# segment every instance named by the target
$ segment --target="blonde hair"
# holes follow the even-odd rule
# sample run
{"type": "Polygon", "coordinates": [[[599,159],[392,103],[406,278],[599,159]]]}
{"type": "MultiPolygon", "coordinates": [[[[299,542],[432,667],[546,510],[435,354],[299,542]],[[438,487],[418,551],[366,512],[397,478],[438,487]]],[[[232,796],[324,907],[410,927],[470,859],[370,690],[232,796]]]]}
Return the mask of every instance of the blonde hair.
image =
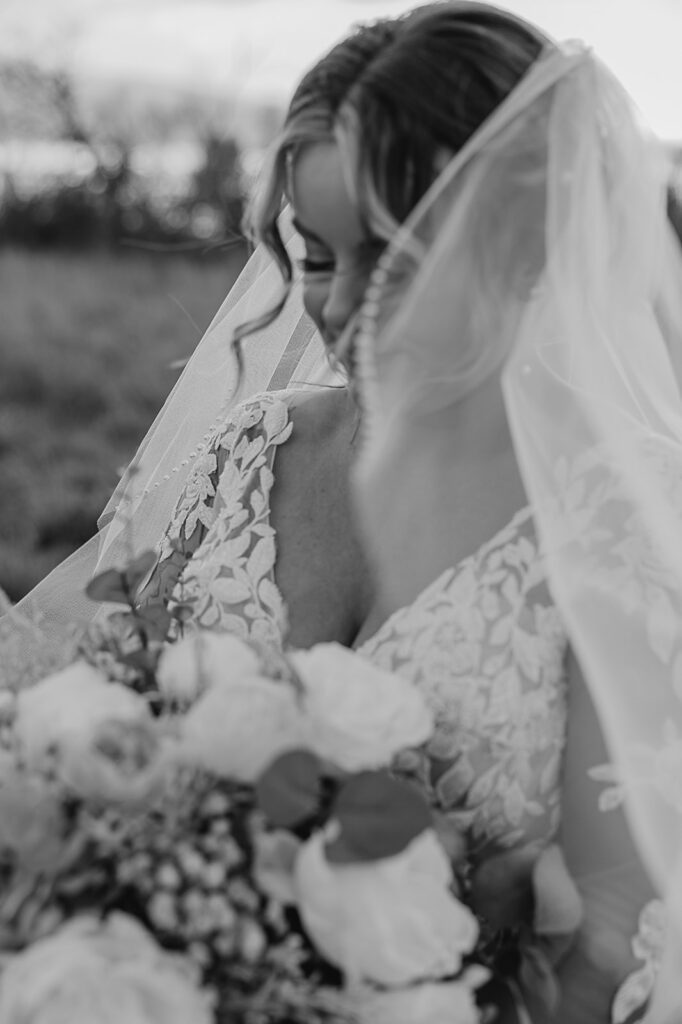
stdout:
{"type": "Polygon", "coordinates": [[[281,268],[284,286],[281,302],[257,322],[240,329],[239,338],[273,321],[284,306],[294,270],[277,225],[283,204],[289,199],[288,172],[302,148],[318,142],[338,141],[347,164],[354,199],[369,235],[387,242],[436,178],[439,157],[444,149],[455,154],[518,83],[550,40],[520,18],[487,5],[452,1],[423,6],[403,16],[361,26],[329,52],[306,74],[294,94],[282,129],[273,146],[262,179],[246,218],[251,238],[266,245],[281,268]]]}

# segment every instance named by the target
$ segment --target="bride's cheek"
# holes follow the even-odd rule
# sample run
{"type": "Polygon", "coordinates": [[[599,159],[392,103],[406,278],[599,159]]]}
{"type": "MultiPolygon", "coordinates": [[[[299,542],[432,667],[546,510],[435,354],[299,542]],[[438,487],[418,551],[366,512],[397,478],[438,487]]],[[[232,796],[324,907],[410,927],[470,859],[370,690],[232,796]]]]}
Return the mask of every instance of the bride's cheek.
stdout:
{"type": "Polygon", "coordinates": [[[330,282],[329,278],[322,278],[317,280],[304,279],[303,290],[303,303],[305,310],[314,323],[318,330],[322,331],[323,325],[323,312],[330,289],[330,282]]]}

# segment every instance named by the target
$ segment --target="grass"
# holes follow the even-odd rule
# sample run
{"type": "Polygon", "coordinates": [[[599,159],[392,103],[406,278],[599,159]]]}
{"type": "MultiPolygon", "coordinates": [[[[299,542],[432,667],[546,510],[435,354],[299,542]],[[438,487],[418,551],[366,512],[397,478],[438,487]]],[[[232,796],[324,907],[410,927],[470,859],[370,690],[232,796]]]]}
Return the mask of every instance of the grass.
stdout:
{"type": "Polygon", "coordinates": [[[179,374],[170,364],[190,355],[241,267],[242,255],[234,253],[205,260],[133,253],[122,256],[108,253],[34,252],[0,248],[1,314],[0,321],[0,586],[16,601],[54,566],[95,532],[97,519],[118,478],[179,374]]]}

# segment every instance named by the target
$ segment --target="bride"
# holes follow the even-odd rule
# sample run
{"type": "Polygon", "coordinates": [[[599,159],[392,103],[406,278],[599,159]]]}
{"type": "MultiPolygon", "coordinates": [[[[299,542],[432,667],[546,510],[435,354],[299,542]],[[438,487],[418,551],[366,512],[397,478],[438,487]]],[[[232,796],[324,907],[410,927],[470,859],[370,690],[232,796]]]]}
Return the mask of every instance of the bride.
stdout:
{"type": "MultiPolygon", "coordinates": [[[[430,747],[397,767],[427,787],[436,808],[469,835],[474,896],[510,968],[510,984],[533,1021],[599,1022],[635,1020],[650,996],[662,947],[651,939],[661,915],[641,859],[659,881],[676,863],[675,831],[645,774],[664,783],[663,766],[647,762],[625,794],[638,846],[623,815],[621,776],[602,767],[610,759],[599,723],[603,721],[620,772],[630,772],[629,747],[675,754],[675,736],[663,724],[680,720],[673,684],[682,611],[682,571],[674,549],[678,516],[663,482],[676,480],[680,399],[673,381],[682,324],[657,146],[641,128],[623,91],[586,49],[553,45],[533,28],[500,10],[473,3],[438,3],[358,31],[315,66],[298,88],[253,217],[257,232],[291,283],[290,242],[278,219],[282,199],[290,201],[304,249],[301,284],[305,307],[339,360],[351,369],[356,406],[344,390],[277,391],[278,385],[299,380],[331,382],[293,302],[260,317],[273,268],[250,270],[193,361],[112,503],[99,564],[113,563],[133,525],[136,545],[157,541],[157,562],[146,591],[181,603],[189,595],[198,623],[277,642],[298,643],[333,638],[355,644],[364,655],[417,681],[437,709],[438,729],[430,747]],[[236,324],[244,357],[239,402],[221,409],[225,330],[236,324]],[[583,902],[583,921],[568,957],[557,954],[577,922],[574,890],[557,860],[542,859],[558,838],[583,902]],[[370,589],[345,482],[356,452],[355,496],[375,586],[370,589]],[[593,770],[613,784],[601,806],[593,770]],[[665,572],[656,559],[662,541],[672,555],[665,572]],[[514,881],[528,886],[514,903],[514,881]],[[631,948],[643,909],[643,934],[631,948]]],[[[670,971],[664,970],[656,999],[668,999],[670,971]]]]}

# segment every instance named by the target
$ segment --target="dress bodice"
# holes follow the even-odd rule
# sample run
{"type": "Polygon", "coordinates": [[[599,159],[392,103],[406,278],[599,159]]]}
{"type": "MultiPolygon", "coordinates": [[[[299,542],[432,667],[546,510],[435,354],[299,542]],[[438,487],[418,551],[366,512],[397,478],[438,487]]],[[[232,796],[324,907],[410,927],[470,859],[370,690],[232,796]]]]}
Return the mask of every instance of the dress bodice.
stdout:
{"type": "MultiPolygon", "coordinates": [[[[559,767],[565,732],[564,630],[546,588],[543,565],[529,510],[523,510],[496,536],[455,568],[448,569],[408,607],[396,612],[358,651],[382,667],[410,677],[424,692],[437,713],[437,732],[425,752],[406,755],[403,769],[419,776],[439,807],[454,816],[478,846],[514,844],[536,838],[544,840],[555,832],[559,813],[559,767]]],[[[231,631],[242,637],[281,647],[286,636],[287,610],[275,580],[276,536],[270,521],[270,495],[274,480],[276,450],[291,436],[290,404],[295,391],[257,395],[233,410],[194,467],[159,549],[154,588],[166,590],[171,602],[190,603],[195,626],[231,631]]]]}
{"type": "Polygon", "coordinates": [[[396,612],[358,651],[383,668],[408,676],[424,692],[436,714],[436,733],[424,752],[406,754],[397,767],[418,777],[438,806],[471,836],[473,853],[490,845],[507,847],[533,839],[548,840],[556,830],[559,818],[559,775],[566,728],[565,657],[568,642],[558,614],[550,599],[530,510],[524,508],[497,535],[454,568],[448,569],[408,606],[396,612]]]}

